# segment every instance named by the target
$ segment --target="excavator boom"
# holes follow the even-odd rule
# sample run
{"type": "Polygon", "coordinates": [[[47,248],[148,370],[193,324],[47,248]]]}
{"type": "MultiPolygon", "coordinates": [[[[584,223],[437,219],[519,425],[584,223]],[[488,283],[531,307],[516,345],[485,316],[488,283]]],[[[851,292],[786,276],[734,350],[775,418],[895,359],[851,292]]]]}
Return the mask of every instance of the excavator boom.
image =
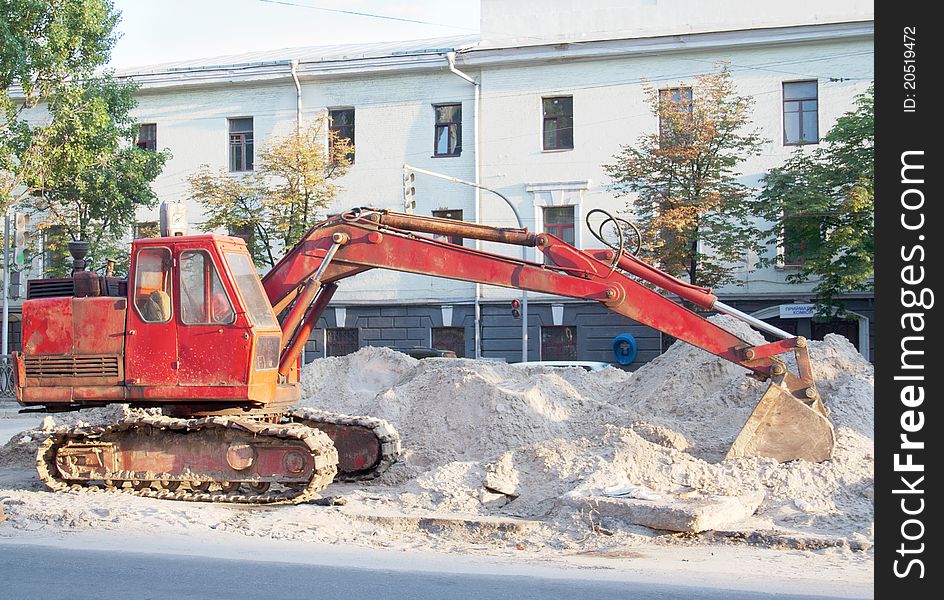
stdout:
{"type": "Polygon", "coordinates": [[[796,336],[757,346],[748,342],[649,287],[661,288],[706,309],[725,308],[709,290],[680,281],[631,255],[611,250],[580,250],[548,233],[535,234],[521,229],[500,228],[362,207],[316,225],[263,279],[263,287],[277,312],[296,302],[283,326],[284,352],[280,361],[285,372],[295,363],[302,344],[327,303],[316,299],[321,293],[332,293],[338,281],[371,269],[387,269],[597,301],[613,311],[744,367],[758,379],[772,382],[728,456],[765,455],[782,461],[800,459],[819,461],[830,458],[834,442],[832,426],[815,385],[806,340],[796,336]],[[541,264],[444,242],[441,237],[458,237],[538,248],[550,261],[541,264]],[[791,373],[778,355],[790,352],[796,355],[797,373],[791,373]]]}

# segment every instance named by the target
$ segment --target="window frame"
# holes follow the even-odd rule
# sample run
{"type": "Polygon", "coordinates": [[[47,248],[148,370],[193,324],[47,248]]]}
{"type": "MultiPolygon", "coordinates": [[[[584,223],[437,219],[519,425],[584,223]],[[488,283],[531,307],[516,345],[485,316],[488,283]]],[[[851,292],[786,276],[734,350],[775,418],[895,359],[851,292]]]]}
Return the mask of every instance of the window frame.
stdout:
{"type": "MultiPolygon", "coordinates": [[[[180,324],[184,326],[224,326],[233,325],[236,321],[236,315],[237,307],[227,289],[219,267],[213,259],[212,254],[207,250],[203,248],[189,248],[181,251],[179,256],[176,261],[178,266],[177,270],[178,290],[179,300],[181,307],[180,324]],[[183,301],[184,285],[182,280],[183,268],[183,253],[203,254],[214,268],[222,290],[229,304],[231,313],[230,320],[226,322],[188,322],[184,320],[183,301]]],[[[212,306],[208,304],[206,314],[209,318],[212,306]]],[[[212,298],[205,296],[204,301],[212,302],[212,298]]],[[[209,292],[212,296],[212,282],[211,280],[209,292]]],[[[206,295],[208,289],[204,288],[206,295]]]]}
{"type": "MultiPolygon", "coordinates": [[[[451,103],[440,103],[432,105],[434,110],[433,147],[433,158],[456,157],[461,156],[462,148],[462,102],[453,102],[451,103]],[[456,129],[456,143],[452,152],[440,153],[438,148],[439,130],[444,127],[447,131],[446,135],[449,136],[453,127],[456,129]],[[441,121],[439,115],[439,108],[455,107],[458,108],[458,120],[454,121],[441,121]]],[[[447,147],[451,138],[451,136],[447,138],[447,147]]]]}
{"type": "Polygon", "coordinates": [[[159,221],[139,221],[135,223],[133,235],[134,239],[150,239],[156,237],[160,237],[160,225],[159,221]],[[147,232],[145,231],[152,228],[156,229],[157,235],[153,236],[149,235],[142,235],[147,232]]]}
{"type": "MultiPolygon", "coordinates": [[[[344,106],[340,107],[328,108],[328,130],[329,132],[328,141],[332,142],[334,137],[336,137],[348,140],[355,149],[347,157],[351,165],[355,164],[356,150],[355,138],[356,134],[356,108],[353,106],[344,106]],[[346,112],[351,112],[351,124],[335,125],[333,113],[346,112]],[[349,128],[350,130],[349,136],[341,132],[349,128]],[[338,136],[330,136],[331,132],[336,132],[338,136]]],[[[333,157],[333,146],[329,142],[328,155],[333,157]]]]}
{"type": "Polygon", "coordinates": [[[169,290],[165,292],[171,297],[170,308],[170,313],[166,319],[162,321],[151,321],[146,318],[141,311],[136,300],[138,285],[138,276],[141,272],[139,265],[141,253],[150,250],[165,250],[172,263],[174,259],[172,249],[168,246],[161,246],[146,246],[138,249],[135,253],[134,257],[135,269],[135,277],[133,282],[129,282],[129,288],[131,297],[130,302],[142,323],[152,325],[166,324],[170,322],[174,319],[175,312],[173,299],[174,295],[174,287],[173,289],[174,277],[171,275],[168,279],[168,286],[169,290]]]}
{"type": "MultiPolygon", "coordinates": [[[[432,216],[438,218],[454,220],[462,222],[464,221],[463,214],[463,209],[437,209],[432,211],[432,216]],[[458,213],[459,217],[450,216],[446,213],[458,213]]],[[[449,242],[460,246],[464,246],[464,238],[453,236],[445,236],[449,242]]]]}
{"type": "Polygon", "coordinates": [[[331,328],[325,328],[324,357],[337,357],[346,356],[352,354],[360,349],[360,341],[361,339],[359,327],[335,327],[331,328]],[[356,346],[353,351],[342,354],[335,354],[330,352],[329,337],[330,332],[339,330],[351,331],[351,330],[355,331],[357,339],[356,346]]]}
{"type": "Polygon", "coordinates": [[[250,116],[246,117],[231,117],[227,118],[228,132],[228,138],[227,151],[228,149],[227,161],[230,173],[244,173],[254,171],[254,127],[255,129],[254,117],[250,116]],[[251,128],[247,131],[233,131],[234,122],[245,120],[251,121],[251,128]],[[234,146],[238,146],[240,149],[239,161],[241,168],[234,168],[232,151],[234,146]],[[239,140],[239,144],[234,144],[235,137],[239,140]],[[247,147],[251,149],[247,153],[247,147]]]}
{"type": "Polygon", "coordinates": [[[142,149],[150,151],[157,151],[157,123],[142,123],[138,125],[138,132],[136,136],[135,145],[142,149]],[[153,128],[153,136],[146,139],[141,135],[145,130],[147,128],[153,128]]]}
{"type": "Polygon", "coordinates": [[[465,350],[466,339],[465,332],[465,327],[461,326],[443,326],[439,327],[430,327],[430,346],[439,349],[451,350],[456,352],[457,358],[465,358],[466,355],[465,350]],[[461,332],[461,347],[457,346],[452,348],[447,348],[441,344],[437,344],[435,338],[437,332],[445,332],[450,331],[461,332]]]}
{"type": "MultiPolygon", "coordinates": [[[[542,232],[550,234],[569,244],[576,247],[577,223],[577,205],[573,204],[563,205],[541,206],[542,232]],[[548,210],[557,210],[567,208],[571,209],[571,221],[568,223],[558,223],[554,222],[549,224],[547,217],[548,210]],[[571,233],[571,240],[568,240],[565,233],[568,229],[571,233]]],[[[542,253],[544,264],[551,266],[557,265],[548,255],[542,253]]]]}
{"type": "Polygon", "coordinates": [[[49,272],[63,268],[68,268],[70,258],[66,248],[60,248],[58,257],[55,252],[56,241],[62,242],[64,246],[67,246],[68,238],[68,233],[65,226],[60,224],[56,224],[47,227],[42,230],[42,242],[43,246],[42,257],[42,267],[44,277],[48,277],[49,272]],[[53,242],[51,249],[50,242],[53,242]]]}
{"type": "Polygon", "coordinates": [[[578,330],[577,325],[542,325],[540,329],[540,342],[539,347],[541,360],[577,360],[579,356],[578,337],[578,330]],[[564,356],[550,358],[545,355],[545,343],[544,338],[545,330],[551,329],[563,331],[569,329],[573,331],[573,356],[563,357],[564,356]]]}
{"type": "Polygon", "coordinates": [[[575,146],[574,135],[574,95],[562,94],[564,95],[544,96],[541,97],[541,112],[542,116],[541,139],[542,152],[556,152],[573,150],[575,146]],[[559,132],[568,129],[565,127],[555,126],[553,131],[557,132],[556,138],[557,144],[551,147],[547,145],[548,123],[552,121],[557,123],[561,118],[570,117],[570,145],[561,145],[559,132]],[[547,115],[545,105],[547,101],[559,100],[560,99],[569,99],[570,103],[570,110],[569,114],[561,115],[547,115]]]}
{"type": "Polygon", "coordinates": [[[551,206],[542,206],[542,223],[543,233],[548,233],[572,245],[576,244],[576,205],[568,204],[569,205],[551,206]],[[571,219],[569,223],[559,223],[555,222],[549,223],[547,219],[548,210],[569,209],[571,210],[571,219]],[[572,240],[568,241],[564,233],[567,229],[573,233],[572,240]],[[550,228],[560,229],[557,231],[549,229],[550,228]]]}
{"type": "Polygon", "coordinates": [[[803,80],[783,81],[781,85],[781,110],[783,146],[794,146],[819,144],[821,140],[819,122],[819,79],[807,79],[803,80]],[[786,87],[791,84],[810,84],[815,84],[815,97],[807,97],[786,99],[786,87]],[[787,107],[788,103],[797,105],[798,130],[799,138],[795,141],[788,141],[787,132],[787,107]],[[815,116],[816,130],[816,140],[812,141],[804,139],[803,116],[812,112],[815,116]],[[809,102],[816,101],[816,108],[811,111],[803,111],[803,102],[809,102]]]}
{"type": "MultiPolygon", "coordinates": [[[[691,128],[694,123],[694,88],[691,86],[678,86],[680,87],[662,88],[658,90],[659,112],[658,118],[659,138],[660,148],[668,148],[667,139],[671,132],[663,121],[662,114],[663,103],[667,98],[675,103],[675,99],[671,96],[676,92],[679,92],[681,97],[680,102],[687,101],[688,124],[691,128]],[[683,97],[687,92],[687,98],[683,97]]],[[[689,138],[689,146],[691,141],[689,138]]]]}

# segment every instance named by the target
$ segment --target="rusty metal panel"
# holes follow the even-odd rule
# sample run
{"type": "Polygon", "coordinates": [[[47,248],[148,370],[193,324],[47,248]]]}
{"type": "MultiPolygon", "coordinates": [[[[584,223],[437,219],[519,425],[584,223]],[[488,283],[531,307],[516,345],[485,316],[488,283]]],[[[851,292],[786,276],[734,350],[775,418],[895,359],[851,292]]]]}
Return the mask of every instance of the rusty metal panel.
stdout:
{"type": "Polygon", "coordinates": [[[23,317],[23,354],[66,354],[71,353],[73,348],[72,297],[60,297],[29,300],[23,303],[22,313],[23,317]]]}
{"type": "Polygon", "coordinates": [[[95,298],[72,298],[73,328],[73,350],[75,354],[123,354],[124,346],[126,311],[127,302],[125,298],[99,297],[95,298]]]}

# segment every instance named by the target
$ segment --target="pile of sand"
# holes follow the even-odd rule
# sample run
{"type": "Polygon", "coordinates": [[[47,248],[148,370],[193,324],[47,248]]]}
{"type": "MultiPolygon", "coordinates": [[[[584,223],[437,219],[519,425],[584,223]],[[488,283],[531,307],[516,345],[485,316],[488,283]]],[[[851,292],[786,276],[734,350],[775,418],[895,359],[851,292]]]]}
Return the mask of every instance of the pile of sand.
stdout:
{"type": "MultiPolygon", "coordinates": [[[[810,345],[818,384],[836,427],[837,445],[834,459],[821,464],[801,462],[781,464],[769,459],[721,459],[768,385],[747,377],[744,369],[681,342],[633,374],[612,368],[594,374],[578,369],[523,368],[502,363],[460,359],[414,360],[386,348],[365,348],[350,356],[316,361],[303,372],[305,404],[350,414],[368,414],[388,419],[402,433],[404,460],[375,486],[388,488],[403,506],[420,509],[538,517],[554,516],[562,511],[558,498],[567,493],[598,493],[609,486],[626,482],[659,492],[729,495],[763,492],[766,497],[757,515],[774,526],[841,535],[869,534],[872,520],[873,422],[872,366],[843,337],[832,335],[810,345]]],[[[733,318],[715,317],[716,322],[751,342],[762,343],[760,336],[733,318]]]]}

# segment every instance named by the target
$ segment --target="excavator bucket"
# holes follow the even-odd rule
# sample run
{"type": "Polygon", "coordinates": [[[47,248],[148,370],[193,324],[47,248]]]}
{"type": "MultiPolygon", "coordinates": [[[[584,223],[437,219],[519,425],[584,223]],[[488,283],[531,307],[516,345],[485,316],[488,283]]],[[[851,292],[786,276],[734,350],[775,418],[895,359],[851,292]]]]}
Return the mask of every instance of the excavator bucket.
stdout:
{"type": "Polygon", "coordinates": [[[819,399],[810,405],[794,396],[789,390],[772,382],[729,450],[727,458],[758,456],[773,458],[780,462],[799,460],[820,462],[831,458],[835,440],[834,430],[827,417],[828,411],[819,399]]]}

